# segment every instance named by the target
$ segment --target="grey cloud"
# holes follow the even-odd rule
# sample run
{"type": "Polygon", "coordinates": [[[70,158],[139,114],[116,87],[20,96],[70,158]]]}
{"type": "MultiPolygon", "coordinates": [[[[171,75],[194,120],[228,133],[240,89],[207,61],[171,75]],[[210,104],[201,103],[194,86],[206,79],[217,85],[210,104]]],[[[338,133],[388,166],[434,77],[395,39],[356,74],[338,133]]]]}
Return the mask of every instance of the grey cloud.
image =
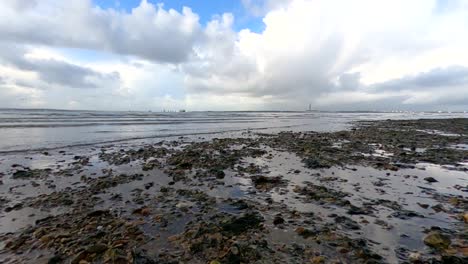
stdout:
{"type": "Polygon", "coordinates": [[[24,69],[29,70],[36,71],[42,80],[48,83],[57,84],[74,88],[97,88],[99,82],[108,82],[106,81],[116,82],[120,82],[120,75],[116,72],[108,74],[97,72],[89,68],[79,66],[56,60],[35,60],[33,61],[29,61],[28,68],[24,69]]]}
{"type": "Polygon", "coordinates": [[[37,5],[37,0],[10,0],[5,2],[4,4],[8,5],[18,11],[24,11],[34,7],[37,5]]]}
{"type": "Polygon", "coordinates": [[[178,63],[186,60],[193,51],[194,44],[199,38],[201,32],[198,17],[190,9],[184,8],[181,14],[174,10],[164,10],[162,6],[155,6],[144,1],[129,13],[108,9],[104,10],[98,7],[93,7],[90,0],[73,0],[69,1],[61,1],[52,5],[48,5],[47,1],[38,2],[37,6],[31,6],[26,10],[15,8],[0,2],[0,32],[3,41],[9,41],[17,43],[23,43],[82,48],[113,52],[125,55],[132,55],[159,62],[178,63]]]}
{"type": "MultiPolygon", "coordinates": [[[[120,76],[118,72],[108,73],[104,73],[98,72],[90,68],[84,67],[77,65],[71,64],[67,62],[53,59],[40,59],[26,58],[25,55],[27,51],[24,47],[18,46],[0,45],[0,49],[4,52],[0,52],[0,61],[4,64],[9,65],[21,70],[36,72],[40,80],[46,83],[69,87],[72,88],[96,88],[103,84],[120,84],[120,76]]],[[[23,80],[16,80],[15,83],[22,86],[36,88],[41,88],[39,84],[23,80]]]]}
{"type": "Polygon", "coordinates": [[[360,81],[361,75],[358,71],[357,73],[346,73],[339,76],[338,81],[338,85],[336,86],[337,90],[357,90],[362,87],[362,85],[360,81]]]}
{"type": "MultiPolygon", "coordinates": [[[[437,102],[441,105],[445,105],[458,106],[464,107],[464,109],[468,109],[468,94],[467,92],[463,93],[464,92],[459,92],[455,94],[453,94],[450,96],[440,98],[437,102]]],[[[468,87],[464,88],[467,89],[468,89],[468,87]]]]}
{"type": "MultiPolygon", "coordinates": [[[[343,93],[343,98],[339,101],[340,109],[347,110],[418,110],[422,111],[433,110],[459,110],[468,108],[468,68],[454,65],[444,68],[437,68],[414,75],[410,75],[380,83],[373,84],[367,86],[360,82],[360,73],[346,74],[340,75],[338,84],[328,90],[337,93],[343,93]],[[346,93],[363,93],[371,98],[368,100],[365,98],[358,102],[348,99],[346,93]]],[[[330,104],[330,106],[324,106],[324,109],[330,109],[337,108],[337,104],[330,104]]]]}
{"type": "Polygon", "coordinates": [[[449,66],[451,67],[433,69],[429,71],[420,73],[416,75],[408,76],[398,79],[392,80],[374,85],[374,89],[385,90],[411,90],[418,89],[427,90],[439,88],[446,88],[455,86],[466,85],[468,91],[468,68],[461,66],[449,66]]]}

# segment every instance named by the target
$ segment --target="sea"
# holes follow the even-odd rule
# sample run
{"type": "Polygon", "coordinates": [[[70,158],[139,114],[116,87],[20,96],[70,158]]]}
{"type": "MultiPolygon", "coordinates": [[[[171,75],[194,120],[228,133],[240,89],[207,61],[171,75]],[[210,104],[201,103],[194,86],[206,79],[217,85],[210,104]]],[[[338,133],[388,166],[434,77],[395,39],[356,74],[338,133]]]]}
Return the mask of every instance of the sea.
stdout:
{"type": "Polygon", "coordinates": [[[0,109],[0,153],[14,153],[107,143],[141,141],[155,142],[174,137],[191,137],[207,135],[213,136],[235,136],[247,132],[274,133],[285,131],[315,131],[320,132],[341,130],[350,128],[356,121],[371,120],[437,118],[445,118],[468,117],[468,113],[408,112],[317,112],[313,111],[293,112],[276,111],[260,112],[255,111],[237,112],[164,112],[110,111],[80,111],[37,109],[0,109]]]}

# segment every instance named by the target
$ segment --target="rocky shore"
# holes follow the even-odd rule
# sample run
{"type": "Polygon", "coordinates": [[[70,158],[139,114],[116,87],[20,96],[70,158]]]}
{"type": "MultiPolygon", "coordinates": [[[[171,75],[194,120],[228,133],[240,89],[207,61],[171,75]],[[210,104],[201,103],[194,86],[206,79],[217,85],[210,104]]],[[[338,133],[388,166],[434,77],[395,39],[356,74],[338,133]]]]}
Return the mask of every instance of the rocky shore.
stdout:
{"type": "Polygon", "coordinates": [[[45,152],[5,155],[0,158],[0,260],[9,263],[266,263],[468,263],[468,119],[424,119],[420,120],[393,120],[357,122],[351,130],[327,133],[307,132],[283,132],[276,134],[245,132],[241,137],[188,140],[184,138],[144,145],[105,145],[75,149],[58,149],[45,152]]]}

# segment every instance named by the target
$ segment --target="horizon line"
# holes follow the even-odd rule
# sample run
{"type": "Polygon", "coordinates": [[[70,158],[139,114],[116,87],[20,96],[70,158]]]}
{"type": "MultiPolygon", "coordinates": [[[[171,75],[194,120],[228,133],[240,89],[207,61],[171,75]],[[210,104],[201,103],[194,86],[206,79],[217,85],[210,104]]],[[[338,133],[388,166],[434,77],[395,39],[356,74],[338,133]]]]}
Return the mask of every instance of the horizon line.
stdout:
{"type": "Polygon", "coordinates": [[[148,109],[150,110],[108,110],[74,109],[46,108],[20,108],[0,107],[0,110],[28,110],[57,111],[71,111],[106,112],[143,112],[166,113],[173,113],[196,112],[322,112],[337,113],[341,112],[372,113],[406,113],[410,112],[419,113],[465,113],[468,111],[466,110],[451,111],[445,110],[320,110],[316,109],[308,110],[309,109],[301,110],[272,110],[274,109],[266,110],[187,110],[185,109],[170,111],[159,110],[159,111],[148,109]],[[180,110],[184,110],[183,112],[180,110]]]}

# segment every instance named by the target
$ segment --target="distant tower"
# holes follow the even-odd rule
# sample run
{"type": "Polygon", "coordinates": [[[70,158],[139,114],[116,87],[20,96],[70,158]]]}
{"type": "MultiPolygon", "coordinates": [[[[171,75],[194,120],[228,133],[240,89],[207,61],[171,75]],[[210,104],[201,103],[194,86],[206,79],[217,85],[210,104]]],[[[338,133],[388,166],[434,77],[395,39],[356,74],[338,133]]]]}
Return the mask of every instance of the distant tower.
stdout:
{"type": "Polygon", "coordinates": [[[308,112],[309,111],[313,110],[311,108],[311,104],[309,104],[308,112]]]}

